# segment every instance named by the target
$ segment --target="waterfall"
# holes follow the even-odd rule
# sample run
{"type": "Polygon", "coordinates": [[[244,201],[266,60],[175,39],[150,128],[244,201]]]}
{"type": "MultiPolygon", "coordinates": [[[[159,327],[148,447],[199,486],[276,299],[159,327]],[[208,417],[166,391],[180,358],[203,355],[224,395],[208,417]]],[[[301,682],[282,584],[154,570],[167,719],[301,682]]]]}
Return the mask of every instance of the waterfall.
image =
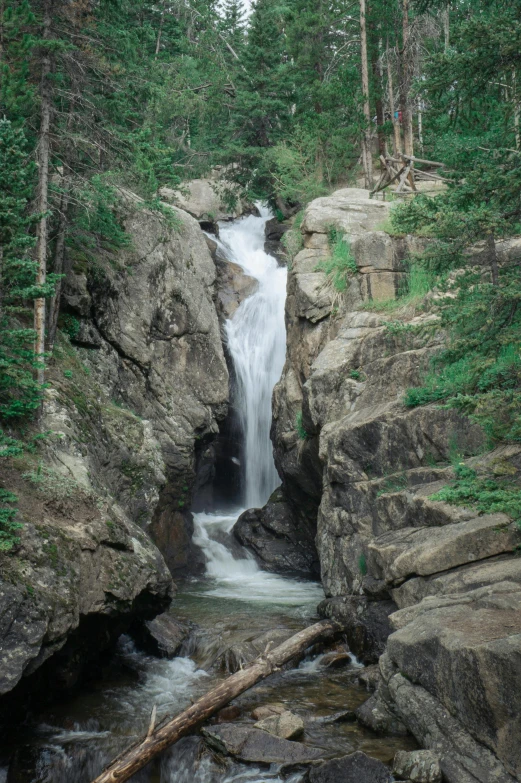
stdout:
{"type": "Polygon", "coordinates": [[[265,224],[271,215],[267,208],[258,205],[260,216],[251,215],[231,223],[220,223],[220,237],[228,258],[243,268],[246,273],[258,281],[257,291],[242,302],[231,320],[226,322],[226,334],[229,353],[233,364],[237,384],[235,401],[243,438],[243,491],[242,504],[247,508],[263,506],[278,483],[270,437],[272,391],[281,374],[284,362],[286,337],[284,318],[287,272],[285,268],[279,267],[276,259],[264,252],[265,224]]]}

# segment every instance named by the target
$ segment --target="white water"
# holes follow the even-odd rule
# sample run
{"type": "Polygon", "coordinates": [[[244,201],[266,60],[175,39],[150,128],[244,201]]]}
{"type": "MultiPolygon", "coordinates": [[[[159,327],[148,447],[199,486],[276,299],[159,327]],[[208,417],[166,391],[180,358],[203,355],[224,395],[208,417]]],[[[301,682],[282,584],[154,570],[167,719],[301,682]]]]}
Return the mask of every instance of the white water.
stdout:
{"type": "Polygon", "coordinates": [[[194,542],[204,551],[206,558],[206,574],[212,578],[212,583],[205,591],[205,595],[214,597],[227,598],[250,602],[259,602],[289,606],[303,607],[307,612],[313,612],[316,605],[323,597],[322,589],[317,583],[299,581],[283,577],[260,570],[253,558],[246,550],[242,550],[243,556],[237,559],[228,548],[214,537],[224,538],[229,534],[242,510],[238,510],[234,514],[226,515],[206,513],[194,513],[194,542]]]}
{"type": "Polygon", "coordinates": [[[257,291],[243,301],[232,318],[226,322],[226,334],[229,352],[234,366],[237,386],[235,399],[243,437],[243,503],[246,508],[262,507],[279,482],[274,463],[270,436],[272,391],[281,374],[285,357],[286,336],[284,318],[287,270],[278,266],[276,259],[264,252],[265,224],[272,216],[267,208],[257,204],[261,217],[251,215],[237,221],[220,224],[220,238],[228,258],[242,267],[246,273],[258,281],[257,291]]]}

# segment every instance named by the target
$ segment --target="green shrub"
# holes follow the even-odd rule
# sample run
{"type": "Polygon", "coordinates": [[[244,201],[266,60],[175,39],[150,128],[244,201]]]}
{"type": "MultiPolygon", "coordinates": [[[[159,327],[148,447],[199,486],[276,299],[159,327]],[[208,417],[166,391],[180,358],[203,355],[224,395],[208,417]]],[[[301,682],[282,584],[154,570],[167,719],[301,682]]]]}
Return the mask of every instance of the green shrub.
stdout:
{"type": "Polygon", "coordinates": [[[363,553],[359,556],[358,561],[358,565],[360,573],[362,576],[366,576],[368,571],[366,557],[364,553],[363,553]]]}
{"type": "Polygon", "coordinates": [[[349,278],[357,272],[357,265],[348,243],[344,238],[343,233],[333,226],[328,229],[328,239],[330,250],[330,257],[321,261],[317,266],[315,270],[325,272],[331,284],[336,291],[341,293],[346,290],[349,278]]]}
{"type": "Polygon", "coordinates": [[[16,510],[9,506],[4,506],[5,503],[10,504],[16,503],[18,499],[16,495],[4,489],[0,489],[0,552],[8,552],[14,548],[18,544],[20,540],[17,533],[22,527],[20,523],[15,521],[16,510]]]}
{"type": "Polygon", "coordinates": [[[301,440],[305,440],[309,438],[309,435],[305,429],[303,425],[303,416],[302,411],[299,411],[296,416],[295,427],[298,436],[301,440]]]}

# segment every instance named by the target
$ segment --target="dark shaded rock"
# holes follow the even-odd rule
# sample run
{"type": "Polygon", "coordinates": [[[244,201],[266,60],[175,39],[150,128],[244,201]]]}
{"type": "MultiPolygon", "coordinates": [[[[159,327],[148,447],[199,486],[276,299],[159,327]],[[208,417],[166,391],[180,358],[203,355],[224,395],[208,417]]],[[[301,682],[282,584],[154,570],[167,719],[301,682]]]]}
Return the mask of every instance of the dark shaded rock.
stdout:
{"type": "Polygon", "coordinates": [[[323,756],[323,751],[305,746],[304,744],[279,738],[259,729],[233,724],[224,724],[202,729],[202,734],[209,746],[218,752],[233,756],[243,762],[253,762],[267,764],[296,764],[310,762],[323,756]]]}
{"type": "Polygon", "coordinates": [[[389,769],[381,762],[359,751],[341,758],[323,762],[311,768],[308,773],[307,779],[308,783],[390,783],[391,777],[389,769]]]}
{"type": "Polygon", "coordinates": [[[311,717],[306,719],[306,724],[321,724],[325,725],[329,724],[347,722],[356,722],[356,712],[350,709],[346,709],[329,715],[323,716],[311,717]]]}
{"type": "Polygon", "coordinates": [[[333,619],[342,624],[350,649],[365,663],[375,663],[384,650],[387,639],[392,630],[388,618],[397,608],[393,601],[369,601],[366,597],[352,596],[338,596],[333,598],[328,598],[319,604],[318,612],[321,617],[333,619]]]}
{"type": "Polygon", "coordinates": [[[398,779],[410,781],[410,783],[441,783],[442,779],[439,756],[432,751],[428,750],[418,750],[413,752],[398,751],[395,756],[393,764],[393,773],[398,779]]]}
{"type": "Polygon", "coordinates": [[[262,509],[250,509],[242,514],[233,528],[233,533],[242,545],[252,551],[261,567],[265,570],[290,576],[297,576],[315,579],[319,577],[319,564],[314,541],[314,531],[298,524],[290,506],[286,501],[282,489],[280,488],[273,493],[268,502],[262,509]]]}
{"type": "Polygon", "coordinates": [[[374,694],[356,710],[356,715],[358,722],[362,725],[378,734],[387,736],[391,735],[402,736],[408,733],[407,729],[402,722],[388,707],[379,697],[378,694],[374,694]]]}
{"type": "Polygon", "coordinates": [[[140,648],[160,658],[172,658],[178,655],[183,642],[188,638],[193,628],[189,624],[178,621],[168,613],[163,613],[154,619],[135,626],[131,630],[131,635],[140,648]]]}
{"type": "Polygon", "coordinates": [[[273,218],[265,223],[265,240],[264,249],[266,253],[275,257],[280,262],[284,262],[285,258],[284,249],[281,245],[281,240],[283,236],[292,226],[288,223],[280,223],[277,218],[273,218]]]}
{"type": "Polygon", "coordinates": [[[377,688],[380,681],[380,671],[378,665],[374,664],[365,668],[364,670],[359,673],[358,680],[359,684],[366,688],[369,692],[374,692],[377,688]]]}
{"type": "Polygon", "coordinates": [[[232,705],[224,708],[219,711],[216,716],[218,723],[224,723],[235,720],[240,717],[241,713],[241,709],[236,705],[232,705]]]}

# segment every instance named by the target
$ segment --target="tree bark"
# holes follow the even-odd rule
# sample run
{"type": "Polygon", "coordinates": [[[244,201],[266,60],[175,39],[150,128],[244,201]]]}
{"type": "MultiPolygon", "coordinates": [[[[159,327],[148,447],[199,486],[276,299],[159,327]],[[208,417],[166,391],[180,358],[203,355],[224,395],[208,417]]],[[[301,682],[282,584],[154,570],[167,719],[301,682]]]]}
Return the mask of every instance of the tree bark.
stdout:
{"type": "Polygon", "coordinates": [[[387,147],[385,134],[383,130],[383,126],[385,121],[382,94],[382,70],[381,61],[379,56],[381,47],[379,41],[378,51],[372,59],[372,68],[376,87],[375,106],[379,155],[385,158],[387,154],[387,147]]]}
{"type": "MultiPolygon", "coordinates": [[[[60,214],[54,256],[53,272],[58,275],[63,275],[64,270],[65,252],[65,243],[67,224],[67,216],[69,201],[68,185],[65,181],[64,188],[60,202],[60,214]]],[[[59,314],[61,293],[63,286],[63,277],[56,284],[56,288],[54,294],[50,299],[48,309],[47,352],[52,354],[56,335],[59,314]]]]}
{"type": "Polygon", "coordinates": [[[405,155],[410,156],[414,156],[413,135],[412,108],[410,94],[412,79],[412,70],[413,66],[410,42],[409,13],[409,0],[403,0],[402,9],[402,47],[401,58],[402,62],[401,75],[401,105],[405,155]]]}
{"type": "MultiPolygon", "coordinates": [[[[40,92],[41,107],[40,112],[40,123],[38,153],[38,211],[41,215],[37,229],[37,243],[36,250],[37,266],[36,286],[43,286],[46,282],[46,270],[48,235],[47,217],[48,203],[48,191],[50,148],[51,103],[52,102],[50,78],[52,64],[50,51],[43,47],[41,71],[40,92]]],[[[45,342],[45,298],[41,297],[34,301],[35,357],[39,363],[37,370],[37,382],[43,385],[45,378],[45,366],[44,362],[45,342]]],[[[46,0],[44,5],[42,39],[47,42],[51,36],[51,0],[46,0]]]]}
{"type": "Polygon", "coordinates": [[[494,234],[491,232],[487,238],[487,247],[489,264],[490,264],[492,282],[494,286],[499,286],[499,271],[497,257],[497,252],[494,234]]]}
{"type": "Polygon", "coordinates": [[[401,146],[401,139],[400,124],[398,119],[395,115],[396,110],[395,106],[393,85],[392,66],[390,56],[389,44],[387,42],[387,67],[388,85],[389,103],[393,127],[393,148],[394,156],[398,157],[402,151],[401,146]]]}
{"type": "Polygon", "coordinates": [[[146,737],[124,751],[95,779],[92,783],[124,783],[159,754],[246,690],[271,674],[284,664],[306,649],[321,637],[333,636],[341,627],[330,621],[321,621],[301,631],[273,650],[262,655],[246,668],[232,675],[184,711],[155,731],[150,728],[146,737]]]}
{"type": "Polygon", "coordinates": [[[368,57],[367,50],[366,15],[366,4],[365,0],[360,0],[360,23],[361,45],[361,61],[362,81],[363,111],[366,125],[363,136],[363,154],[365,187],[371,191],[373,187],[372,157],[371,144],[371,130],[370,125],[371,121],[369,95],[368,57]]]}

